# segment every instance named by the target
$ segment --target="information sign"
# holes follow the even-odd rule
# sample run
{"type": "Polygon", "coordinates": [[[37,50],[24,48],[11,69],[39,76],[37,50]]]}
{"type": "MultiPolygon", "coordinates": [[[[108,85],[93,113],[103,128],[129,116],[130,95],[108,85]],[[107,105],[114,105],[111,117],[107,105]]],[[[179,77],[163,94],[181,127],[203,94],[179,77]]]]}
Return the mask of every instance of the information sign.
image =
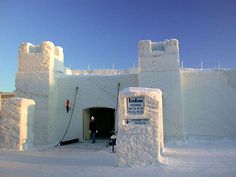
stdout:
{"type": "Polygon", "coordinates": [[[126,119],[125,122],[126,124],[131,125],[145,125],[149,124],[149,119],[145,118],[146,119],[126,119]]]}
{"type": "Polygon", "coordinates": [[[131,115],[140,115],[144,114],[144,97],[128,97],[127,100],[127,113],[131,115]]]}

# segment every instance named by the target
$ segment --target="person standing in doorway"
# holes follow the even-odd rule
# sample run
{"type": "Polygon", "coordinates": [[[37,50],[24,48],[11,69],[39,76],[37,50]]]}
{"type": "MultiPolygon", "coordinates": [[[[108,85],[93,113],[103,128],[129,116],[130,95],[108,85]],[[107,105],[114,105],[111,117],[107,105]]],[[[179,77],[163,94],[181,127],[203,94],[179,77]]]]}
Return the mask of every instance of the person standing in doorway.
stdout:
{"type": "Polygon", "coordinates": [[[93,143],[95,143],[96,139],[96,133],[98,133],[98,131],[96,127],[96,122],[94,117],[92,116],[90,121],[89,128],[89,133],[91,134],[92,142],[93,143]]]}

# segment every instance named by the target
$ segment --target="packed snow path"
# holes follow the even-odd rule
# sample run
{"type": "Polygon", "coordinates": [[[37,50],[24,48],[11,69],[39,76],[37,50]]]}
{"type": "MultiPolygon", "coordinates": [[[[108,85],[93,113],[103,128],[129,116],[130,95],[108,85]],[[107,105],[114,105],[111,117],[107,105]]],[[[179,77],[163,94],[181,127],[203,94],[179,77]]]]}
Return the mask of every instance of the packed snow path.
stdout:
{"type": "Polygon", "coordinates": [[[224,141],[212,142],[206,141],[201,143],[192,141],[184,144],[171,144],[167,145],[164,155],[164,163],[158,166],[126,168],[121,168],[116,166],[116,155],[112,153],[110,147],[106,148],[106,142],[93,144],[87,143],[80,143],[54,148],[46,148],[24,152],[8,151],[0,150],[0,177],[66,177],[64,176],[71,177],[122,177],[126,176],[131,177],[160,177],[164,176],[173,177],[223,177],[234,177],[236,173],[236,141],[224,141]]]}

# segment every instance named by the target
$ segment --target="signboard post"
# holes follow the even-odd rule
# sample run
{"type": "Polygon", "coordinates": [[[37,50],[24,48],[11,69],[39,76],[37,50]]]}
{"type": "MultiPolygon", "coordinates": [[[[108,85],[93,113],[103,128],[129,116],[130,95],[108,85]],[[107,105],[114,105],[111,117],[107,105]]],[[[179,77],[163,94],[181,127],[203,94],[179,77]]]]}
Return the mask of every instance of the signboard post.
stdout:
{"type": "Polygon", "coordinates": [[[161,151],[164,150],[163,131],[162,101],[162,93],[159,89],[143,88],[136,87],[131,87],[121,91],[119,95],[118,125],[117,146],[117,158],[118,166],[134,166],[141,165],[156,164],[161,161],[161,151]]]}

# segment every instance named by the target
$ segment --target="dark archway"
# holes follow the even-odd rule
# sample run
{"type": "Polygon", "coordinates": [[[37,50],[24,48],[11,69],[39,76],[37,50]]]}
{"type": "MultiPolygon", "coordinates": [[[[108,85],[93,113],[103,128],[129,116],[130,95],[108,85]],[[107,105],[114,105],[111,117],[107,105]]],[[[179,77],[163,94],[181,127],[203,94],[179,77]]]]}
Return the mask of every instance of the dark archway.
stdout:
{"type": "Polygon", "coordinates": [[[90,139],[90,137],[88,131],[88,127],[91,115],[92,116],[94,116],[96,120],[96,123],[98,131],[97,138],[106,139],[110,137],[112,131],[114,131],[115,121],[114,112],[115,114],[115,109],[109,108],[104,108],[97,107],[93,108],[85,109],[83,114],[84,130],[84,140],[86,140],[90,139]]]}

